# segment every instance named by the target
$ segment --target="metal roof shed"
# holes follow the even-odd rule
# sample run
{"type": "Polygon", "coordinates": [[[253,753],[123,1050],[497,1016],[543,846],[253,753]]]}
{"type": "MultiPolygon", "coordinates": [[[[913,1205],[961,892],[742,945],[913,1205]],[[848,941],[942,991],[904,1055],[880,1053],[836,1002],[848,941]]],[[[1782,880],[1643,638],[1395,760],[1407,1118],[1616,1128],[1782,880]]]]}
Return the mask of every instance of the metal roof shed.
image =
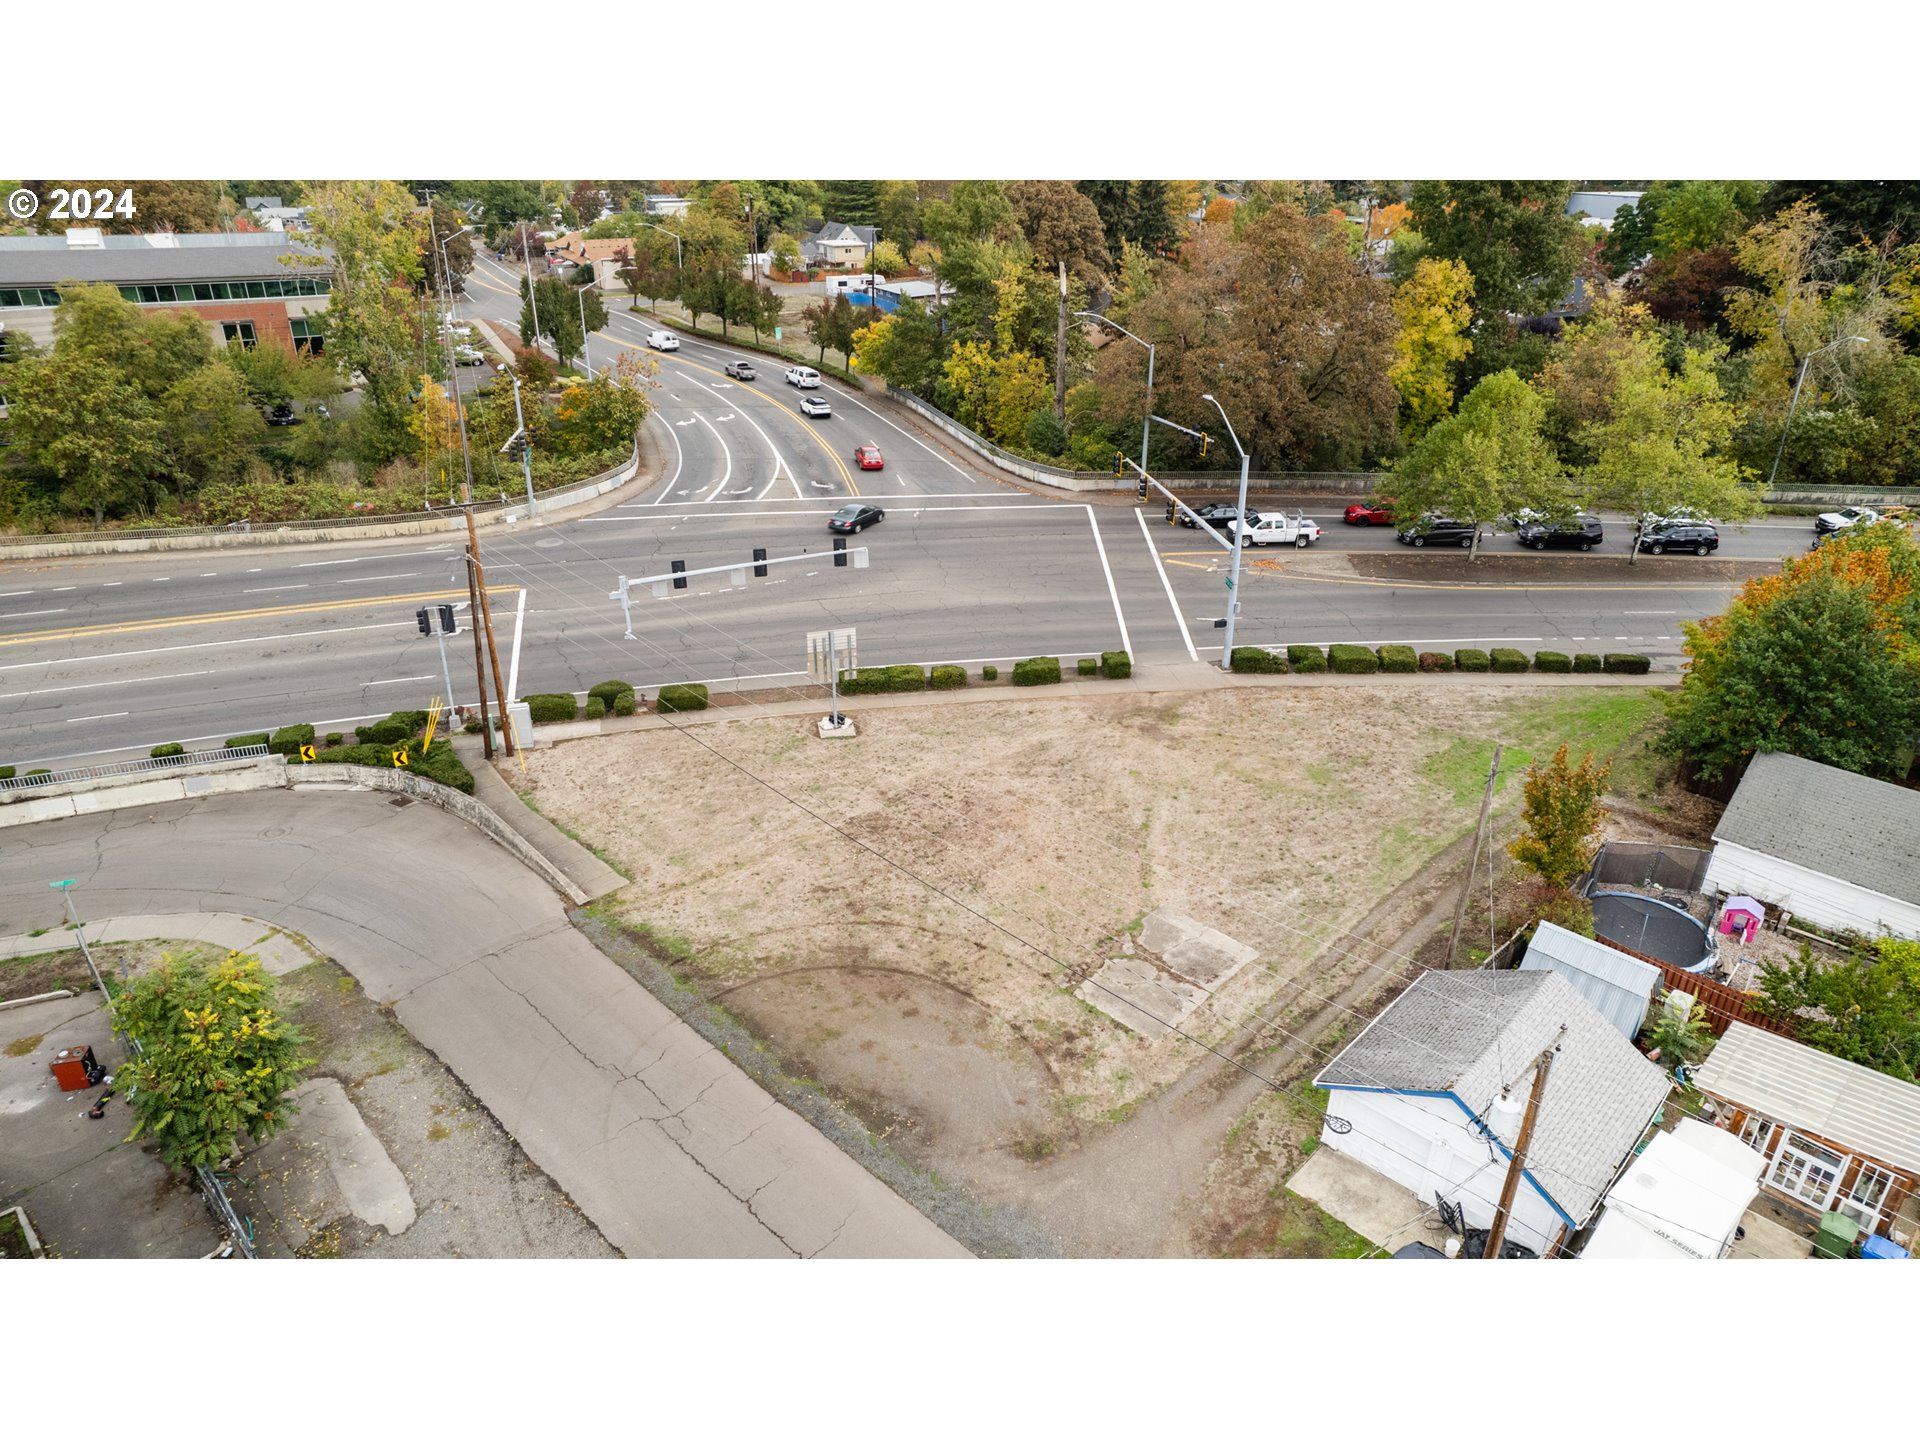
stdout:
{"type": "Polygon", "coordinates": [[[1655,966],[1542,920],[1537,927],[1519,967],[1522,971],[1551,970],[1561,974],[1614,1028],[1631,1041],[1644,1023],[1660,975],[1655,966]]]}

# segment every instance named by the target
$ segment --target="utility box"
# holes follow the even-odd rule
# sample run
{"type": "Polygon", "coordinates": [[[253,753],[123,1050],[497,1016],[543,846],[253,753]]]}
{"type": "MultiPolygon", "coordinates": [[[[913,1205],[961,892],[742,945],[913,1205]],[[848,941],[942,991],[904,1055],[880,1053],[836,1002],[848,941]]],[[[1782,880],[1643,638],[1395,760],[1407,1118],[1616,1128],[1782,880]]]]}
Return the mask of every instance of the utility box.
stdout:
{"type": "Polygon", "coordinates": [[[90,1074],[98,1068],[89,1045],[59,1050],[49,1066],[62,1091],[86,1090],[93,1084],[90,1074]]]}
{"type": "Polygon", "coordinates": [[[1833,1211],[1822,1216],[1811,1254],[1813,1258],[1848,1258],[1859,1233],[1858,1223],[1849,1216],[1833,1211]]]}

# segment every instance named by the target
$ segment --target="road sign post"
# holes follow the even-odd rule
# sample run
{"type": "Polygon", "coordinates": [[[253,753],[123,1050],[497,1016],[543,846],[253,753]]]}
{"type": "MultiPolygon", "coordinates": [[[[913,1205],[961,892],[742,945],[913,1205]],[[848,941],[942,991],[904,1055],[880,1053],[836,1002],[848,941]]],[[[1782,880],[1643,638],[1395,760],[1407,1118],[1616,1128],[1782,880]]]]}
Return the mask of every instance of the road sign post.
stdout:
{"type": "Polygon", "coordinates": [[[846,722],[839,712],[837,700],[837,677],[841,668],[857,668],[856,630],[850,627],[845,629],[809,632],[807,636],[807,660],[809,676],[817,682],[830,685],[831,709],[828,724],[835,729],[843,727],[846,722]]]}

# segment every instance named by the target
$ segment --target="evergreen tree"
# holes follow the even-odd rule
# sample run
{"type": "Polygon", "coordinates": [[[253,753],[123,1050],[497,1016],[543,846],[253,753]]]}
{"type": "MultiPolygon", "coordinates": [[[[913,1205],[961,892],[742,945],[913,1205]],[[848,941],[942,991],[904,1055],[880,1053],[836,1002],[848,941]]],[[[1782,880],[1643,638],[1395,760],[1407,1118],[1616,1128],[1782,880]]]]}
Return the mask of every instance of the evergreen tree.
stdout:
{"type": "Polygon", "coordinates": [[[1150,254],[1165,255],[1177,246],[1180,236],[1167,205],[1166,182],[1158,180],[1144,180],[1135,183],[1129,198],[1125,236],[1150,254]]]}
{"type": "Polygon", "coordinates": [[[878,182],[867,180],[831,180],[824,182],[823,213],[827,221],[854,225],[871,226],[878,222],[878,182]]]}

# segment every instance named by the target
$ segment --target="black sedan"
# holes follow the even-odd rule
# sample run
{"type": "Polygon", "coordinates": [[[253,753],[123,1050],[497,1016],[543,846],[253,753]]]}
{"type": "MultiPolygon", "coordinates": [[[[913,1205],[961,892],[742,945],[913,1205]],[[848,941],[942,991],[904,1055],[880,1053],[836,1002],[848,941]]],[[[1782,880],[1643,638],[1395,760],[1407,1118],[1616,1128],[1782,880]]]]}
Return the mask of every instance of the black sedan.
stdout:
{"type": "Polygon", "coordinates": [[[1515,533],[1519,543],[1532,549],[1567,548],[1588,551],[1604,542],[1604,532],[1600,518],[1584,514],[1558,525],[1542,522],[1531,522],[1520,525],[1515,533]]]}
{"type": "Polygon", "coordinates": [[[828,527],[830,532],[853,534],[857,533],[867,526],[880,523],[884,518],[884,510],[871,504],[849,503],[838,510],[829,518],[828,527]]]}
{"type": "Polygon", "coordinates": [[[1671,551],[1690,551],[1699,556],[1704,556],[1718,549],[1719,536],[1715,526],[1702,522],[1670,520],[1648,526],[1639,536],[1638,549],[1656,555],[1671,551]]]}
{"type": "MultiPolygon", "coordinates": [[[[1193,508],[1192,515],[1184,510],[1176,511],[1178,523],[1188,528],[1195,528],[1203,524],[1211,529],[1226,530],[1231,522],[1240,518],[1240,512],[1237,506],[1223,503],[1212,503],[1193,508]]],[[[1249,523],[1257,523],[1260,518],[1259,513],[1250,508],[1248,512],[1249,523]]]]}
{"type": "Polygon", "coordinates": [[[1474,523],[1436,517],[1421,527],[1409,526],[1398,531],[1396,537],[1399,542],[1419,548],[1428,545],[1453,545],[1469,549],[1473,544],[1478,527],[1474,523]]]}

